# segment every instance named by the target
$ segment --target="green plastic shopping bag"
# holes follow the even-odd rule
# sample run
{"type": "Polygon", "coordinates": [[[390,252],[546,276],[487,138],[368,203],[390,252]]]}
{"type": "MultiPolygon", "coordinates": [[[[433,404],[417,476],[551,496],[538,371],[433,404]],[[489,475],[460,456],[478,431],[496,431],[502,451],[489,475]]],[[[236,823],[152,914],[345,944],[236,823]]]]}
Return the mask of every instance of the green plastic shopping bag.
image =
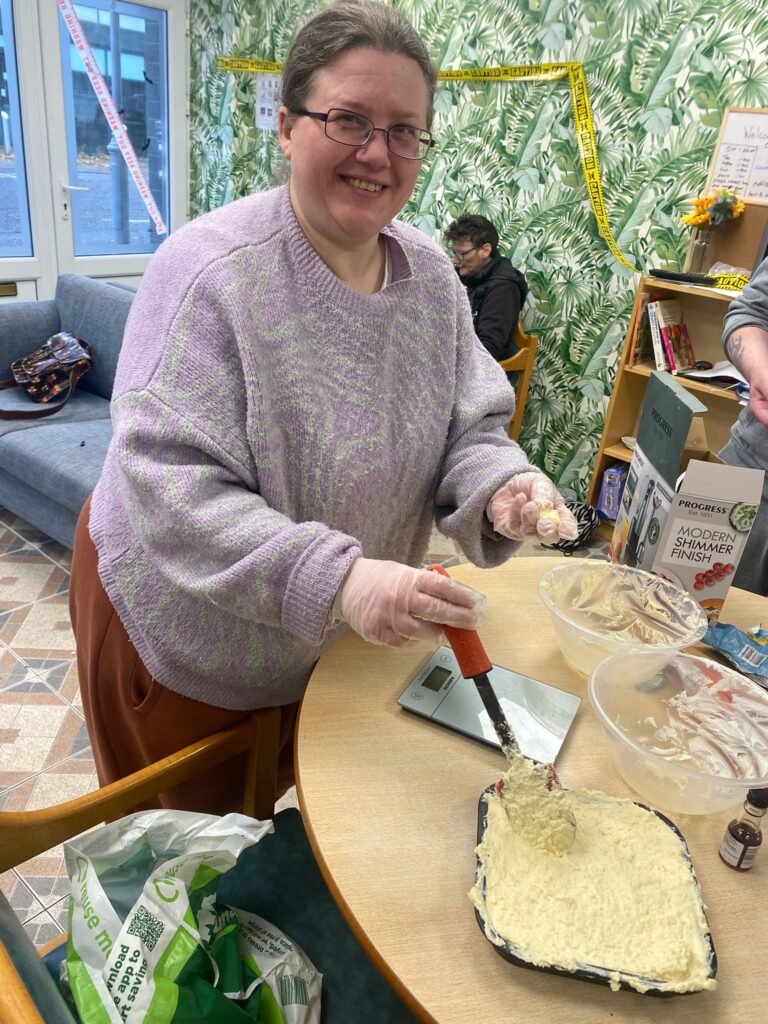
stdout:
{"type": "Polygon", "coordinates": [[[82,1024],[185,1024],[193,1021],[233,1024],[319,1024],[321,977],[302,950],[278,929],[257,916],[217,902],[219,878],[234,865],[241,851],[272,831],[272,825],[237,814],[222,816],[163,810],[132,814],[65,844],[65,859],[72,889],[65,972],[82,1024]]]}

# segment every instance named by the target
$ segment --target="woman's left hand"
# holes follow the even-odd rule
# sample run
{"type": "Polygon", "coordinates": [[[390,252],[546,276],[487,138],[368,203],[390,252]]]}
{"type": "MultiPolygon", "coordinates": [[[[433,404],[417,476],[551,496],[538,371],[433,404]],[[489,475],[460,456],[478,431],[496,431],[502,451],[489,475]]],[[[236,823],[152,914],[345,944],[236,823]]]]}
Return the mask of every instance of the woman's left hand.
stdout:
{"type": "Polygon", "coordinates": [[[575,518],[565,505],[564,500],[555,486],[544,474],[535,472],[524,472],[514,476],[495,493],[487,507],[486,514],[497,532],[510,539],[521,540],[530,537],[535,537],[547,543],[556,543],[558,539],[574,540],[578,535],[578,526],[575,518]]]}

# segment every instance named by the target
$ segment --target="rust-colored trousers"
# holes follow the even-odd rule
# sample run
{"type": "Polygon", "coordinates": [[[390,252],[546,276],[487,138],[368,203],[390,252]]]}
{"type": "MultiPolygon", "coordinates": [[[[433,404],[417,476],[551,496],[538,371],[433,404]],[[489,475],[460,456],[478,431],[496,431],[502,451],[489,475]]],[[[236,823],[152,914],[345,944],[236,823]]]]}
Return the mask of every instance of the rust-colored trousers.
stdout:
{"type": "MultiPolygon", "coordinates": [[[[223,709],[182,696],[161,685],[151,675],[138,655],[105,591],[98,576],[98,555],[89,533],[90,497],[81,512],[76,529],[69,596],[70,613],[76,641],[80,690],[97,773],[101,785],[108,784],[248,716],[248,711],[223,709]]],[[[156,801],[142,805],[222,814],[239,809],[242,804],[245,754],[160,795],[156,801]]],[[[293,742],[298,703],[282,706],[277,789],[278,796],[293,784],[293,742]]]]}

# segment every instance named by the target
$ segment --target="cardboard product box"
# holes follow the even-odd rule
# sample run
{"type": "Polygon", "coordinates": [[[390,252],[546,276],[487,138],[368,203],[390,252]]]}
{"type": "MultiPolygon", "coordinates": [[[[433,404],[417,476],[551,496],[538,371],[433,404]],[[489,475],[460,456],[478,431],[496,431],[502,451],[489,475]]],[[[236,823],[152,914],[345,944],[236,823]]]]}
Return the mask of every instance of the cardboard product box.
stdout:
{"type": "Polygon", "coordinates": [[[712,620],[718,618],[745,545],[762,496],[764,471],[725,465],[714,453],[709,452],[706,459],[693,459],[689,462],[679,490],[674,496],[658,546],[652,570],[691,594],[712,620]]]}
{"type": "Polygon", "coordinates": [[[651,571],[658,552],[658,545],[673,498],[682,460],[687,445],[689,454],[703,454],[704,439],[701,430],[701,420],[693,420],[696,415],[706,412],[706,407],[665,371],[652,372],[646,391],[637,432],[637,440],[617,515],[609,553],[613,561],[651,571]]]}

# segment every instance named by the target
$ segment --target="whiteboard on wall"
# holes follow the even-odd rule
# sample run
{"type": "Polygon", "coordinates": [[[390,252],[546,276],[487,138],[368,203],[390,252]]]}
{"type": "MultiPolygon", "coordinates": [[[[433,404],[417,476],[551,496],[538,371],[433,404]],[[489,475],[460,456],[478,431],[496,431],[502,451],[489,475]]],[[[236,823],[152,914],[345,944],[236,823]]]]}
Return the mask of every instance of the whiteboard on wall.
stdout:
{"type": "Polygon", "coordinates": [[[768,109],[731,107],[726,110],[714,156],[711,164],[707,190],[726,188],[735,190],[741,198],[755,200],[768,203],[768,109]]]}

